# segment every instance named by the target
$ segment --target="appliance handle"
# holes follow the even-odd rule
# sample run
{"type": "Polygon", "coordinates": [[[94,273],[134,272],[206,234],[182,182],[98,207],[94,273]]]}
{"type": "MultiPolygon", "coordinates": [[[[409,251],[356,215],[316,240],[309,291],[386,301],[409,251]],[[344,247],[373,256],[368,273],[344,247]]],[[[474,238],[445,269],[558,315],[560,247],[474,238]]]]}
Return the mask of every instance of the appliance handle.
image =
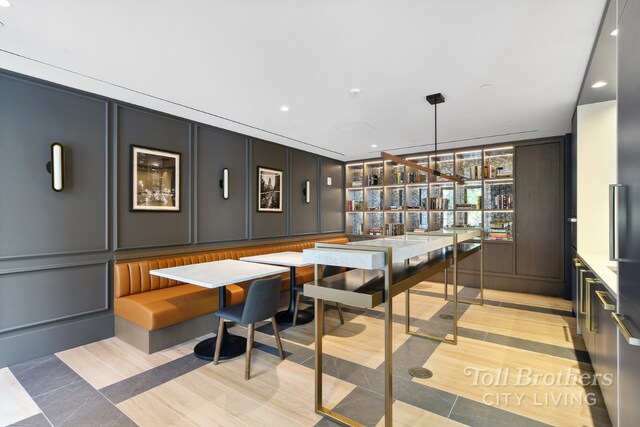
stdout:
{"type": "Polygon", "coordinates": [[[618,189],[623,185],[619,184],[610,184],[609,187],[609,259],[612,261],[619,261],[619,254],[617,234],[618,229],[617,214],[617,209],[616,209],[618,197],[618,189]]]}

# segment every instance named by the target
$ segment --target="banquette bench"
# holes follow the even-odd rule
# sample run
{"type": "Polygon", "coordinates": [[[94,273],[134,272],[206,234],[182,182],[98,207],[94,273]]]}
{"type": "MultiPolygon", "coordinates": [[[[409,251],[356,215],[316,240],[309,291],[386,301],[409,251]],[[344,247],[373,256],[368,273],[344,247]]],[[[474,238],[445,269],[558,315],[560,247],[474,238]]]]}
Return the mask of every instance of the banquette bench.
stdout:
{"type": "MultiPolygon", "coordinates": [[[[228,259],[238,259],[242,257],[285,251],[299,251],[314,247],[316,242],[337,243],[347,243],[348,237],[337,238],[220,250],[204,253],[130,261],[116,262],[114,266],[114,297],[115,335],[124,341],[149,354],[205,334],[215,329],[215,318],[212,314],[218,307],[218,289],[210,289],[150,275],[149,271],[155,269],[228,259]]],[[[234,305],[244,301],[250,282],[230,285],[226,287],[226,305],[234,305]]],[[[313,280],[313,267],[309,266],[296,269],[296,285],[313,280]]],[[[289,273],[282,275],[282,290],[289,290],[289,273]]]]}

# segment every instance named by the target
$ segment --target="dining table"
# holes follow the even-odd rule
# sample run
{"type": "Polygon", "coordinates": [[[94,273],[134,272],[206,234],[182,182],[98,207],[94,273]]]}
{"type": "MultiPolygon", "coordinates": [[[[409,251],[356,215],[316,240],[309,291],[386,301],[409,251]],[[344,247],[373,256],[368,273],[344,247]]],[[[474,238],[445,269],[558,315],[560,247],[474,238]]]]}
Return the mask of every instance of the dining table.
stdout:
{"type": "MultiPolygon", "coordinates": [[[[226,306],[226,285],[233,284],[275,275],[288,272],[286,268],[270,265],[234,260],[221,260],[152,270],[148,272],[153,275],[208,288],[219,288],[219,308],[226,306]]],[[[220,356],[222,360],[233,358],[243,354],[246,350],[246,338],[228,333],[225,322],[222,338],[220,356]]],[[[213,360],[217,336],[199,342],[194,349],[194,354],[198,357],[205,360],[213,360]]]]}
{"type": "MultiPolygon", "coordinates": [[[[290,300],[287,310],[280,311],[276,315],[276,322],[280,324],[292,325],[295,311],[295,288],[296,268],[306,266],[313,265],[303,260],[303,252],[284,251],[286,252],[278,252],[253,256],[241,257],[241,261],[266,264],[270,265],[288,267],[290,272],[290,300]]],[[[296,324],[304,324],[313,320],[313,314],[309,312],[298,310],[296,324]]]]}

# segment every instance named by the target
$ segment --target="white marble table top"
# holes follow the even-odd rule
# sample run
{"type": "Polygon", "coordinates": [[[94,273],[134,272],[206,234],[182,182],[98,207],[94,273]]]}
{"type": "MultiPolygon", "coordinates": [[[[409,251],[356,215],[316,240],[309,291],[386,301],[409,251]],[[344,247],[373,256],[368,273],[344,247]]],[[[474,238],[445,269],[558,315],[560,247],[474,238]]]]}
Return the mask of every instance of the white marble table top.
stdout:
{"type": "Polygon", "coordinates": [[[281,252],[245,257],[240,258],[241,261],[260,263],[292,267],[298,267],[310,265],[311,263],[303,261],[303,252],[286,251],[288,252],[281,252]]]}
{"type": "Polygon", "coordinates": [[[444,234],[437,236],[426,235],[413,238],[413,236],[399,236],[353,242],[349,242],[348,245],[387,248],[391,248],[393,261],[400,261],[412,258],[417,256],[424,255],[432,251],[452,245],[453,241],[451,234],[444,234]]]}
{"type": "Polygon", "coordinates": [[[232,284],[278,274],[288,272],[286,268],[254,263],[235,260],[222,260],[160,269],[148,271],[150,274],[162,277],[209,288],[216,288],[232,284]]]}
{"type": "Polygon", "coordinates": [[[312,264],[318,264],[340,266],[371,270],[383,268],[386,264],[386,254],[382,251],[375,251],[359,250],[354,247],[350,247],[346,245],[341,245],[345,248],[322,248],[304,249],[303,256],[305,261],[312,264]]]}

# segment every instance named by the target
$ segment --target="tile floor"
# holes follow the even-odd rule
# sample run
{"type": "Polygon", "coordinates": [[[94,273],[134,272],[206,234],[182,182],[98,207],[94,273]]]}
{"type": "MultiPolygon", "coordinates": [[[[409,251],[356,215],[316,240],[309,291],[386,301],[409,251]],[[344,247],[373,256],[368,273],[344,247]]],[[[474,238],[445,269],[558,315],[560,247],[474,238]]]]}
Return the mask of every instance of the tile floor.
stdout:
{"type": "MultiPolygon", "coordinates": [[[[336,424],[314,413],[314,360],[313,323],[280,330],[287,357],[283,362],[278,358],[270,323],[257,328],[251,381],[244,381],[244,357],[239,357],[215,366],[192,356],[194,341],[147,356],[114,337],[6,368],[0,369],[0,425],[31,426],[171,426],[331,426],[336,424]]],[[[581,337],[577,336],[569,302],[563,299],[486,290],[484,306],[460,304],[459,341],[457,345],[444,344],[404,334],[404,295],[394,298],[394,426],[542,426],[607,426],[611,424],[598,387],[574,381],[579,374],[592,375],[593,371],[581,337]],[[410,367],[425,367],[433,372],[433,378],[419,379],[409,376],[410,367]]],[[[325,314],[324,405],[369,426],[384,426],[383,311],[345,307],[346,324],[341,326],[332,307],[325,314]]],[[[451,331],[451,321],[440,316],[452,313],[452,304],[443,300],[442,285],[425,281],[411,292],[411,324],[414,329],[446,337],[451,331]]],[[[478,289],[460,288],[461,297],[477,298],[478,289]]],[[[230,332],[244,335],[246,331],[236,325],[230,332]]]]}

